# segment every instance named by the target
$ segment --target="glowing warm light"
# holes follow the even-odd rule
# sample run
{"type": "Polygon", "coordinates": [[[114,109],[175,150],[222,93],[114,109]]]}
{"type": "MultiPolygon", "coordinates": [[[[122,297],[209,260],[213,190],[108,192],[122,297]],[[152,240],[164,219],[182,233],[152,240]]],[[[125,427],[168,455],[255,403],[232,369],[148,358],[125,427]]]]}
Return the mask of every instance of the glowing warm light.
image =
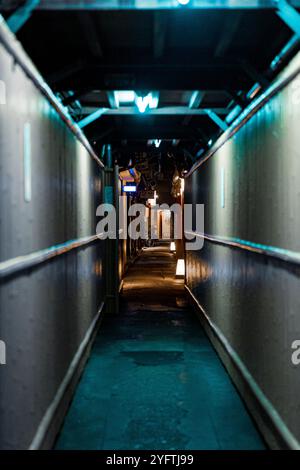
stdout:
{"type": "Polygon", "coordinates": [[[185,274],[185,263],[184,259],[178,259],[177,263],[176,272],[176,276],[184,276],[185,274]]]}
{"type": "Polygon", "coordinates": [[[184,192],[185,184],[185,180],[184,178],[180,178],[181,182],[181,187],[180,191],[182,195],[184,192]]]}
{"type": "Polygon", "coordinates": [[[170,246],[170,250],[171,252],[175,252],[176,251],[176,247],[175,242],[171,242],[170,246]]]}
{"type": "Polygon", "coordinates": [[[151,206],[152,207],[156,205],[156,202],[159,197],[156,191],[154,191],[154,197],[153,199],[149,199],[147,200],[147,204],[151,206]]]}

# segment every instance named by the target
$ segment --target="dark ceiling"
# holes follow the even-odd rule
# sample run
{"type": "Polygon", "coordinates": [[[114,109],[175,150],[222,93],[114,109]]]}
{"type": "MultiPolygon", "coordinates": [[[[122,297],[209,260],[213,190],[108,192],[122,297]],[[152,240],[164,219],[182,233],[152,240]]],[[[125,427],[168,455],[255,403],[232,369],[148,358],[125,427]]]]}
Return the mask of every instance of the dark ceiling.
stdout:
{"type": "MultiPolygon", "coordinates": [[[[169,145],[192,158],[222,131],[206,112],[210,108],[222,121],[238,104],[242,109],[248,104],[247,94],[255,83],[259,83],[262,91],[278,73],[270,70],[270,63],[292,37],[292,32],[276,14],[274,10],[268,9],[238,10],[200,9],[168,10],[34,11],[30,19],[18,33],[18,37],[41,73],[71,112],[75,120],[80,121],[89,114],[100,108],[105,108],[109,111],[83,129],[98,151],[102,144],[110,142],[116,148],[128,147],[139,149],[146,146],[149,139],[163,139],[163,145],[169,145]],[[114,110],[111,98],[113,90],[134,90],[139,93],[159,91],[159,112],[141,114],[114,110]],[[199,91],[197,104],[189,107],[194,91],[199,91]],[[192,109],[191,114],[184,115],[183,108],[192,109]]],[[[8,17],[12,12],[3,9],[4,16],[8,17]]]]}

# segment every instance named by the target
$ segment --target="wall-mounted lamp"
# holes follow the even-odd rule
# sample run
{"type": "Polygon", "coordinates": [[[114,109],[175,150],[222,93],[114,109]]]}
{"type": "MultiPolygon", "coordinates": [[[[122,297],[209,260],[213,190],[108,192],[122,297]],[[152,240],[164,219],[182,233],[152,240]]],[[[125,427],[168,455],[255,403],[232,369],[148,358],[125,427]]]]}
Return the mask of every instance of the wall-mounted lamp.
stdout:
{"type": "Polygon", "coordinates": [[[170,252],[174,252],[172,253],[176,252],[176,246],[175,242],[171,242],[170,245],[170,252]]]}
{"type": "Polygon", "coordinates": [[[185,263],[184,259],[178,259],[177,263],[176,272],[176,277],[181,278],[185,276],[185,263]]]}

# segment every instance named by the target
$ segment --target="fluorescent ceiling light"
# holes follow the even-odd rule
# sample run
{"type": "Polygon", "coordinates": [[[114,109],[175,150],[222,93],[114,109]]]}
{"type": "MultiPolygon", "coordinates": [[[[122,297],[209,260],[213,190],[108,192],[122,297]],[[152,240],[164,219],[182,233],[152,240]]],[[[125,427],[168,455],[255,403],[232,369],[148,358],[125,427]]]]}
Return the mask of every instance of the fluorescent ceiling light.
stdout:
{"type": "Polygon", "coordinates": [[[247,98],[249,99],[253,99],[258,93],[261,89],[261,85],[258,83],[254,84],[253,86],[247,94],[247,98]]]}
{"type": "Polygon", "coordinates": [[[146,100],[146,96],[145,98],[141,97],[138,97],[136,101],[136,103],[140,113],[144,113],[145,112],[148,105],[148,102],[146,100]]]}
{"type": "Polygon", "coordinates": [[[155,109],[158,107],[159,101],[159,97],[158,93],[154,93],[150,92],[145,96],[137,96],[136,100],[136,104],[138,108],[140,113],[145,113],[148,107],[150,109],[155,109]]]}
{"type": "Polygon", "coordinates": [[[198,107],[196,106],[195,105],[198,99],[199,95],[199,91],[194,91],[190,99],[189,106],[189,108],[193,108],[195,107],[193,106],[198,107]]]}
{"type": "Polygon", "coordinates": [[[225,120],[228,124],[232,123],[236,117],[240,114],[242,110],[241,106],[237,105],[236,105],[228,115],[225,120]]]}
{"type": "Polygon", "coordinates": [[[158,107],[159,101],[159,94],[157,93],[151,93],[150,103],[149,105],[150,109],[156,109],[158,107]]]}
{"type": "Polygon", "coordinates": [[[128,91],[115,91],[115,96],[116,102],[120,104],[133,103],[135,100],[135,92],[131,90],[126,90],[128,91]]]}

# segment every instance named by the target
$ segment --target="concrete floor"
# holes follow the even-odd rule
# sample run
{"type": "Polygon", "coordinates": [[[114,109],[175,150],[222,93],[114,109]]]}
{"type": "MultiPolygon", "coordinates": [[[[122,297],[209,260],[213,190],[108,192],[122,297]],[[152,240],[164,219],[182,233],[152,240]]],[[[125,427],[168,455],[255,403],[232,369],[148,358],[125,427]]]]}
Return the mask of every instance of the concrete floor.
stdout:
{"type": "Polygon", "coordinates": [[[174,279],[175,260],[165,247],[147,248],[129,271],[124,283],[120,317],[106,318],[97,337],[91,356],[78,387],[63,428],[56,445],[56,449],[102,449],[109,450],[140,449],[180,450],[213,449],[263,449],[264,445],[237,392],[195,316],[186,303],[183,282],[174,279]]]}

